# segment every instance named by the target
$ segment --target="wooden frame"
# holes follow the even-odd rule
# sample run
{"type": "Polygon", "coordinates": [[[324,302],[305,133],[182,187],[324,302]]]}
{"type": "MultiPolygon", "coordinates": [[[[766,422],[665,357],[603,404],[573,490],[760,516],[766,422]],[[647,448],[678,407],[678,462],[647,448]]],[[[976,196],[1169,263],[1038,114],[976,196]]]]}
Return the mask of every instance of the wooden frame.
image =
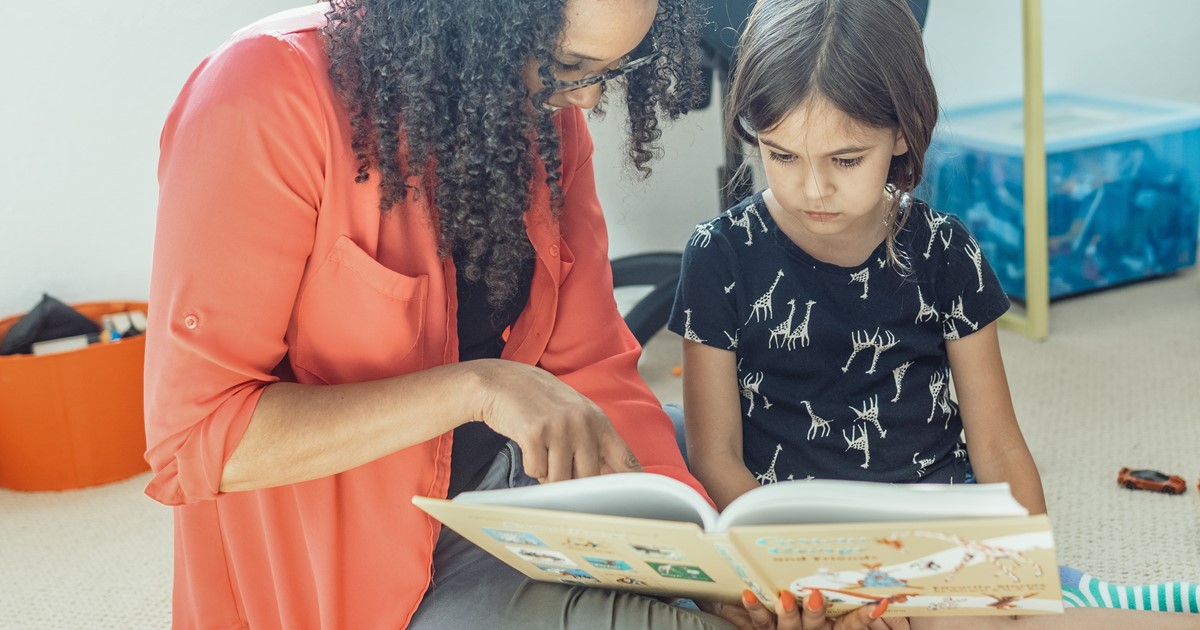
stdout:
{"type": "Polygon", "coordinates": [[[1047,339],[1049,331],[1049,261],[1048,240],[1043,63],[1043,23],[1042,0],[1023,0],[1022,12],[1024,90],[1024,236],[1025,290],[1026,306],[1024,315],[1009,313],[1000,319],[1000,325],[1037,340],[1047,339]]]}

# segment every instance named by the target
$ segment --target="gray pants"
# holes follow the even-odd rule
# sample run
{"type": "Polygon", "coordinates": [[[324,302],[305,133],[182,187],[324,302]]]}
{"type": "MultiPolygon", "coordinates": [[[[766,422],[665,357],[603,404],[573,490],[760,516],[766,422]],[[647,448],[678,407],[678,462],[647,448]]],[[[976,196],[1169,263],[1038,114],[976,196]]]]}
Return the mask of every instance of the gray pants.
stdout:
{"type": "MultiPolygon", "coordinates": [[[[528,628],[533,629],[569,629],[574,630],[644,628],[676,630],[729,630],[732,626],[719,618],[697,610],[677,607],[653,598],[626,592],[533,581],[444,526],[434,552],[432,581],[409,627],[415,630],[528,628]]],[[[532,485],[538,483],[525,475],[519,449],[510,441],[496,458],[477,489],[483,490],[532,485]]]]}

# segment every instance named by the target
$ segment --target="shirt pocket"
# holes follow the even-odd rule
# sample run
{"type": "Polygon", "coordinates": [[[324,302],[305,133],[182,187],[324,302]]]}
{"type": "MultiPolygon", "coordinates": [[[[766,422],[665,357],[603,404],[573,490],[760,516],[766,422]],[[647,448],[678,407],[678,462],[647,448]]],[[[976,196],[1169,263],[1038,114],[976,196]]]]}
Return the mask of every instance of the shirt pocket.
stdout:
{"type": "Polygon", "coordinates": [[[423,367],[420,341],[426,311],[428,275],[408,276],[386,268],[344,235],[338,238],[330,252],[304,288],[299,302],[294,360],[295,365],[326,383],[363,382],[419,370],[423,367]]]}

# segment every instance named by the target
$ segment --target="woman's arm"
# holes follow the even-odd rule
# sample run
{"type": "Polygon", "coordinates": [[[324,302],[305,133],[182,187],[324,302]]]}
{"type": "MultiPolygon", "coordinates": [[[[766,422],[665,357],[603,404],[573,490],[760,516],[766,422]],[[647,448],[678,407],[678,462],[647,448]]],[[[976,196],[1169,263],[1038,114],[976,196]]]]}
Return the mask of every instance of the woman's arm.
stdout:
{"type": "Polygon", "coordinates": [[[323,386],[277,383],[265,387],[243,436],[224,467],[220,485],[221,492],[266,488],[335,474],[433,438],[467,421],[480,420],[521,445],[527,475],[546,481],[632,470],[636,464],[600,408],[543,370],[511,361],[480,360],[434,368],[373,382],[323,386]]]}
{"type": "Polygon", "coordinates": [[[1018,425],[1006,378],[997,333],[997,324],[993,322],[976,332],[962,338],[945,342],[965,432],[971,462],[979,482],[1008,482],[1016,499],[1035,515],[1047,512],[1038,470],[1018,425]]]}
{"type": "Polygon", "coordinates": [[[687,448],[691,470],[709,493],[719,509],[723,509],[736,498],[759,485],[744,463],[742,455],[742,419],[737,386],[736,355],[730,351],[684,340],[683,359],[683,382],[686,418],[687,448]]]}

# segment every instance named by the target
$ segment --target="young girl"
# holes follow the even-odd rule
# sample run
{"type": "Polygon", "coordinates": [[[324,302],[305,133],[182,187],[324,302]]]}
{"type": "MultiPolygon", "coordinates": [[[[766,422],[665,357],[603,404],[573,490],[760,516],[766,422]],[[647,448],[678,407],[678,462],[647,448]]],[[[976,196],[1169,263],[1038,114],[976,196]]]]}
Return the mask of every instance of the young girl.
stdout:
{"type": "Polygon", "coordinates": [[[909,194],[922,176],[923,157],[937,119],[937,100],[917,28],[901,2],[790,2],[760,7],[743,37],[728,117],[735,136],[759,147],[769,187],[698,227],[690,239],[670,328],[685,337],[688,449],[695,473],[721,507],[763,481],[818,478],[859,479],[886,482],[1009,482],[1018,500],[1035,514],[1046,511],[1038,474],[1016,420],[1001,361],[995,320],[1008,309],[1008,300],[970,233],[957,218],[937,212],[909,194]],[[958,400],[949,394],[952,375],[958,400]]]}
{"type": "Polygon", "coordinates": [[[902,0],[760,0],[741,38],[727,115],[732,136],[759,149],[769,187],[696,228],[688,243],[670,329],[683,336],[687,446],[691,469],[721,508],[760,483],[819,478],[855,479],[894,483],[1008,482],[1017,500],[1035,514],[1047,511],[1038,472],[1017,423],[1002,364],[996,321],[1010,304],[974,238],[957,218],[937,211],[912,196],[937,117],[937,100],[918,27],[902,0]]]}

